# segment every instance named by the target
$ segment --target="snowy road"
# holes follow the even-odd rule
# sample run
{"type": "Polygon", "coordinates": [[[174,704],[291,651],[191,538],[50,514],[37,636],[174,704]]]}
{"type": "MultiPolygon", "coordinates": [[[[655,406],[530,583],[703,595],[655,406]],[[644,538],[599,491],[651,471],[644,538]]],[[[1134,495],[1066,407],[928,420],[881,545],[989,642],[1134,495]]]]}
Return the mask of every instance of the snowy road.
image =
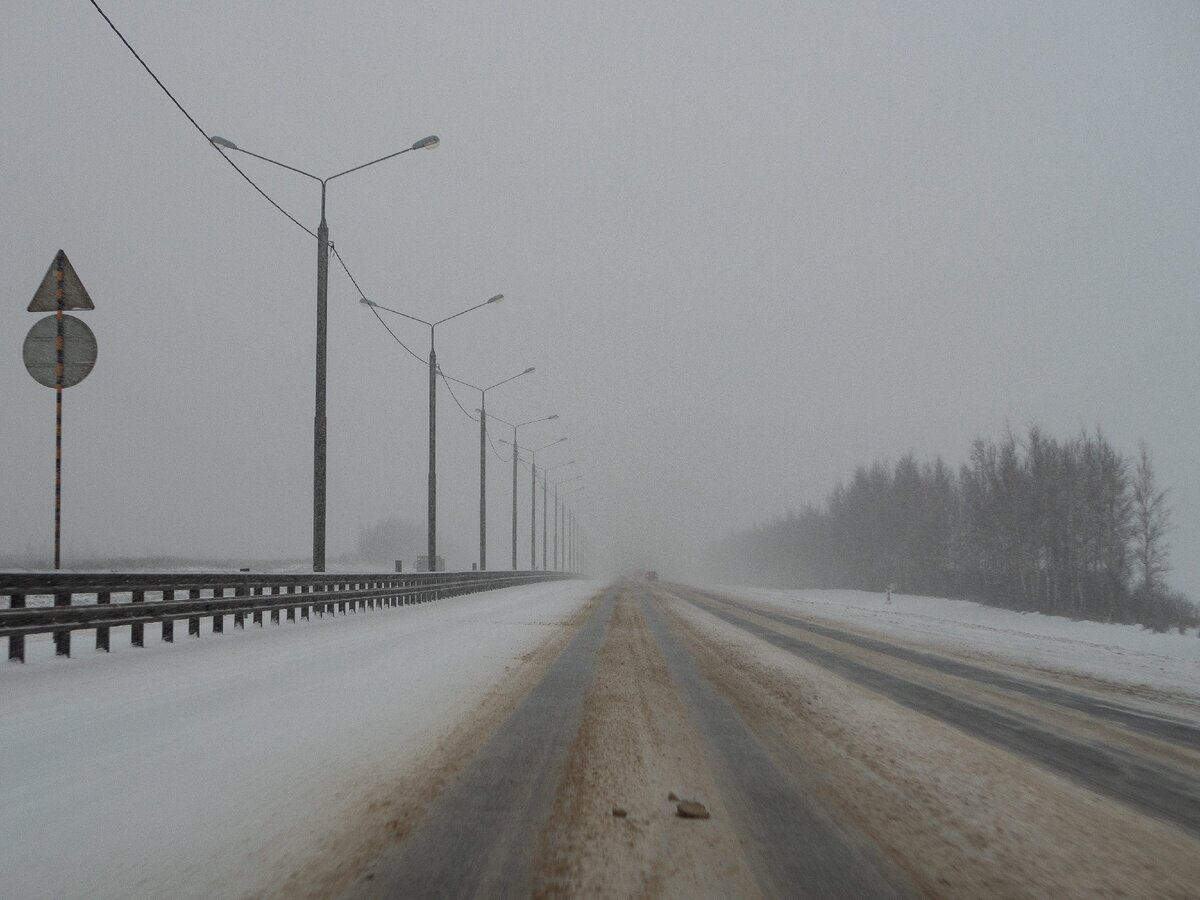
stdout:
{"type": "Polygon", "coordinates": [[[1200,726],[1185,704],[1174,718],[1121,694],[1057,684],[1014,666],[996,667],[802,617],[801,612],[682,587],[624,583],[605,594],[569,647],[512,716],[475,753],[423,820],[361,873],[347,896],[800,896],[819,897],[1140,896],[1191,897],[1200,876],[1200,726]],[[678,818],[671,795],[702,801],[712,816],[702,822],[678,818]]]}
{"type": "Polygon", "coordinates": [[[612,586],[572,583],[497,591],[398,611],[107,658],[52,661],[0,676],[0,754],[8,774],[0,788],[0,869],[11,897],[262,897],[531,896],[768,897],[1193,896],[1200,879],[1200,725],[1188,692],[1158,685],[1148,699],[1132,688],[1023,662],[1027,648],[1001,661],[873,621],[870,626],[790,597],[730,595],[680,586],[625,582],[612,586]],[[676,815],[678,798],[702,802],[711,817],[691,820],[676,815]]]}

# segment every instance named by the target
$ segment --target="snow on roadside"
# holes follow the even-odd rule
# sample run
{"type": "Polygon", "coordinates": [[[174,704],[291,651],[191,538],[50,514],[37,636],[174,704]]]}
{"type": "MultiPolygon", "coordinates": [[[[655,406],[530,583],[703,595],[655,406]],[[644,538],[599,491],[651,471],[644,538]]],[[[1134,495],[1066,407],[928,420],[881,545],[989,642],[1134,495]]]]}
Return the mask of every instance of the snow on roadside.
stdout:
{"type": "Polygon", "coordinates": [[[1064,672],[1122,685],[1178,695],[1194,703],[1200,701],[1200,642],[1194,630],[1187,634],[1156,634],[1137,626],[1071,620],[1067,618],[1006,610],[961,600],[894,594],[889,606],[883,593],[842,590],[781,591],[722,585],[721,593],[809,616],[957,654],[986,657],[1049,671],[1064,672]]]}
{"type": "Polygon", "coordinates": [[[4,872],[3,895],[13,898],[240,896],[260,889],[280,858],[300,851],[351,803],[361,799],[364,779],[384,766],[397,773],[457,720],[526,653],[542,643],[601,586],[577,581],[512,588],[383,611],[236,632],[168,645],[149,640],[145,649],[107,656],[79,647],[77,658],[0,666],[0,872],[4,872]]]}

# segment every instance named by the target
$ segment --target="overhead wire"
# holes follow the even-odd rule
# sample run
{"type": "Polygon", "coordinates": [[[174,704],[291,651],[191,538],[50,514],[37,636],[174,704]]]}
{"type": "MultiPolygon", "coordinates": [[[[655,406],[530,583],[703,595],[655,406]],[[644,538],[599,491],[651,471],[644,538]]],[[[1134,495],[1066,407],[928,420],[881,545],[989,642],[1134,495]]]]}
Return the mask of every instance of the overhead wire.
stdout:
{"type": "Polygon", "coordinates": [[[387,324],[379,314],[377,309],[373,306],[369,306],[372,312],[380,323],[396,342],[415,359],[420,362],[427,365],[427,361],[423,359],[404,343],[387,324]]]}
{"type": "Polygon", "coordinates": [[[511,457],[502,457],[491,437],[490,430],[485,429],[485,433],[493,451],[493,452],[500,461],[505,462],[511,461],[511,457]]]}
{"type": "Polygon", "coordinates": [[[341,266],[343,270],[361,297],[365,299],[365,295],[354,276],[350,271],[346,263],[337,249],[334,241],[329,241],[329,248],[341,266]]]}
{"type": "Polygon", "coordinates": [[[452,398],[461,411],[472,421],[479,422],[479,417],[471,415],[461,403],[452,389],[446,376],[442,371],[440,365],[438,368],[438,374],[441,378],[452,398]]]}
{"type": "Polygon", "coordinates": [[[275,208],[305,232],[315,239],[317,235],[281,206],[260,187],[226,154],[212,143],[207,132],[199,125],[195,119],[182,105],[142,58],[95,0],[90,0],[92,5],[139,63],[179,110],[205,139],[238,173],[250,185],[275,208]]]}

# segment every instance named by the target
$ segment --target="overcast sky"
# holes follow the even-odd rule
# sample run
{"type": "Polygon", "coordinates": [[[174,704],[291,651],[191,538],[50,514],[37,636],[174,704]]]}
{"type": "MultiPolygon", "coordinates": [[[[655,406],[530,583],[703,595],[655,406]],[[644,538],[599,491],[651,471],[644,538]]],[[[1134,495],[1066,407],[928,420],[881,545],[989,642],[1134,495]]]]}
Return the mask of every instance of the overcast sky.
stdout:
{"type": "MultiPolygon", "coordinates": [[[[407,154],[329,184],[330,233],[368,298],[434,320],[501,292],[508,299],[439,328],[438,357],[447,374],[487,384],[534,365],[538,372],[489,394],[489,409],[511,422],[556,413],[560,420],[523,430],[523,444],[570,438],[539,461],[576,461],[587,488],[576,501],[598,553],[618,565],[682,566],[716,537],[821,498],[858,464],[913,453],[963,463],[973,437],[1038,423],[1060,438],[1098,424],[1129,455],[1146,439],[1175,503],[1174,584],[1200,598],[1200,70],[1200,6],[1194,3],[483,3],[103,2],[106,12],[205,131],[307,171],[327,176],[438,134],[441,148],[407,154]]],[[[64,558],[95,553],[305,557],[310,551],[316,242],[256,194],[185,119],[85,0],[49,0],[7,8],[0,52],[0,163],[3,167],[0,332],[0,553],[47,550],[52,537],[54,395],[23,372],[20,343],[37,316],[24,310],[57,249],[65,249],[97,305],[85,318],[100,342],[96,371],[64,397],[64,558]]],[[[425,520],[427,391],[424,371],[381,328],[335,263],[329,289],[329,555],[352,549],[360,528],[393,515],[425,520]]],[[[478,430],[443,389],[439,396],[439,536],[452,568],[472,563],[478,526],[478,430]]],[[[315,230],[320,190],[305,178],[241,155],[236,161],[284,208],[315,230]]],[[[489,563],[508,560],[511,471],[491,456],[489,563]]],[[[397,333],[424,355],[428,333],[393,318],[397,333]]],[[[527,561],[528,483],[522,474],[521,558],[527,561]]]]}

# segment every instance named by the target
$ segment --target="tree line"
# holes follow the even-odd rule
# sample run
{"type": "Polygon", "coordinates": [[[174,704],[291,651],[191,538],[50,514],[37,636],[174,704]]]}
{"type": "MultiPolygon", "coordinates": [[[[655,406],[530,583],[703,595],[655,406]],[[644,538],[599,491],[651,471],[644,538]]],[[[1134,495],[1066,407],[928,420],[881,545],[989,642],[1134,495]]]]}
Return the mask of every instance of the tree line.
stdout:
{"type": "Polygon", "coordinates": [[[881,591],[889,585],[906,592],[962,597],[1008,608],[1103,621],[1140,623],[1159,630],[1197,624],[1197,607],[1168,586],[1170,511],[1168,491],[1158,485],[1151,455],[1143,443],[1132,459],[1115,450],[1099,429],[1058,441],[1034,425],[1020,438],[1009,429],[1000,439],[975,439],[968,460],[956,472],[940,458],[919,463],[910,452],[896,462],[857,467],[850,481],[838,484],[822,504],[810,504],[775,521],[724,539],[711,553],[712,575],[765,586],[843,588],[881,591]]]}

